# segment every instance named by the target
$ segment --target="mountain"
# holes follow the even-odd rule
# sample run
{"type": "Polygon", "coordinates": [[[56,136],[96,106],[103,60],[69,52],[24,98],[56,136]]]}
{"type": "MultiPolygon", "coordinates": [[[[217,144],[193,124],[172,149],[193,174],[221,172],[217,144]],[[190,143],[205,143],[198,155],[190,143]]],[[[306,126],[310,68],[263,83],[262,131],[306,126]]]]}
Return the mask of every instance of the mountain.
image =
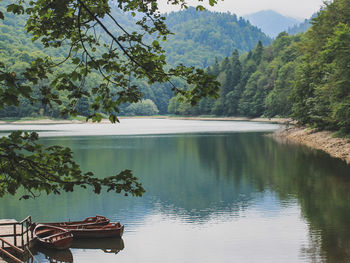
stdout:
{"type": "Polygon", "coordinates": [[[299,33],[303,33],[307,31],[311,26],[311,20],[317,16],[317,13],[315,13],[315,15],[314,13],[310,19],[305,19],[303,23],[297,24],[292,27],[288,28],[288,29],[287,33],[291,35],[295,35],[299,33]]]}
{"type": "Polygon", "coordinates": [[[245,19],[249,20],[251,24],[256,26],[269,36],[274,38],[278,36],[278,34],[284,31],[288,31],[288,28],[292,27],[295,25],[300,23],[300,21],[294,18],[290,17],[284,16],[272,10],[263,10],[265,11],[260,11],[256,13],[250,14],[243,16],[245,19]]]}
{"type": "MultiPolygon", "coordinates": [[[[181,63],[186,65],[204,68],[214,63],[216,58],[220,59],[231,55],[236,48],[240,54],[250,51],[260,40],[264,46],[269,44],[273,41],[259,29],[243,19],[231,14],[205,11],[197,12],[193,7],[183,11],[168,14],[166,24],[175,35],[168,36],[168,41],[164,42],[160,41],[166,52],[168,65],[175,66],[181,63]]],[[[38,41],[33,43],[30,36],[24,32],[25,17],[12,15],[6,12],[6,5],[10,4],[12,0],[2,0],[0,4],[0,9],[5,15],[5,19],[0,24],[0,50],[1,60],[9,70],[20,73],[31,64],[31,61],[38,57],[51,56],[54,60],[62,61],[67,52],[64,48],[56,49],[45,49],[38,41]]],[[[138,86],[147,99],[153,100],[162,115],[167,113],[169,101],[173,95],[170,84],[158,83],[150,85],[144,80],[135,80],[134,84],[138,86]]],[[[0,117],[13,116],[36,116],[43,107],[39,104],[33,105],[23,101],[21,109],[13,107],[0,111],[0,117]]],[[[116,7],[112,14],[116,17],[121,25],[130,32],[140,30],[135,24],[135,18],[120,11],[116,7]]],[[[98,84],[101,78],[96,72],[92,72],[86,80],[84,88],[91,89],[98,84]]],[[[78,101],[78,106],[84,107],[82,114],[89,114],[88,103],[91,97],[82,102],[78,101]]],[[[105,20],[106,26],[111,29],[117,30],[113,22],[105,20]]],[[[44,114],[56,117],[58,110],[58,105],[54,112],[44,112],[44,114]]],[[[108,36],[101,30],[96,32],[101,35],[101,39],[107,40],[108,36]]],[[[72,65],[65,63],[59,70],[71,69],[72,65]]],[[[147,37],[146,41],[153,41],[152,37],[147,37]]],[[[174,80],[177,85],[183,85],[183,83],[178,83],[174,80]]]]}
{"type": "Polygon", "coordinates": [[[249,51],[254,48],[260,40],[264,46],[272,42],[271,38],[267,36],[259,29],[240,17],[239,19],[235,14],[205,11],[199,12],[192,7],[186,10],[177,12],[172,12],[166,16],[166,23],[168,27],[175,35],[169,37],[164,46],[167,53],[168,63],[173,64],[182,63],[193,66],[206,67],[213,64],[216,56],[219,59],[231,55],[236,48],[240,53],[249,51]]]}

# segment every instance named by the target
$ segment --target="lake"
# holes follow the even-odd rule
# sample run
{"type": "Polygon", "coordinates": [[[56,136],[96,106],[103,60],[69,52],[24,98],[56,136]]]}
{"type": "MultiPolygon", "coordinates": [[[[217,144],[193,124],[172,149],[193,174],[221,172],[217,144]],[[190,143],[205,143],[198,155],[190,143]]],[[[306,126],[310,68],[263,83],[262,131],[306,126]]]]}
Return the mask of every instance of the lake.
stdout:
{"type": "Polygon", "coordinates": [[[97,241],[88,248],[78,248],[84,245],[78,244],[65,254],[42,251],[36,252],[35,262],[50,262],[47,258],[78,262],[264,262],[350,262],[350,166],[321,152],[301,146],[277,142],[266,135],[281,127],[275,124],[223,121],[147,120],[122,120],[120,124],[0,125],[1,134],[6,134],[11,130],[37,130],[42,137],[41,142],[46,145],[56,144],[71,147],[76,160],[84,171],[92,171],[100,177],[113,175],[124,169],[132,169],[134,175],[139,178],[147,192],[141,198],[105,193],[96,195],[87,190],[78,189],[72,193],[63,194],[59,196],[47,196],[43,194],[35,200],[19,201],[18,197],[6,196],[0,200],[0,218],[13,218],[20,220],[31,214],[34,221],[44,221],[77,220],[98,214],[106,216],[125,225],[125,232],[122,240],[97,241]]]}

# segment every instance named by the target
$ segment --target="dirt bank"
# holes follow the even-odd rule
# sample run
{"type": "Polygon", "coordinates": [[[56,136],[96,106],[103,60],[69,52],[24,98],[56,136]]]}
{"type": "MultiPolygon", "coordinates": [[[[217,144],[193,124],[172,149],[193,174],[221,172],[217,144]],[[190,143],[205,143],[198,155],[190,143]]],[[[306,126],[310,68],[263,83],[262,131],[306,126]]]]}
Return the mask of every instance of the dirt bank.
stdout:
{"type": "Polygon", "coordinates": [[[332,132],[326,131],[318,131],[315,129],[307,129],[304,127],[299,128],[297,127],[293,127],[277,131],[273,136],[277,139],[305,145],[315,149],[323,150],[329,154],[333,157],[339,158],[345,161],[350,165],[350,139],[344,138],[332,138],[332,132]]]}

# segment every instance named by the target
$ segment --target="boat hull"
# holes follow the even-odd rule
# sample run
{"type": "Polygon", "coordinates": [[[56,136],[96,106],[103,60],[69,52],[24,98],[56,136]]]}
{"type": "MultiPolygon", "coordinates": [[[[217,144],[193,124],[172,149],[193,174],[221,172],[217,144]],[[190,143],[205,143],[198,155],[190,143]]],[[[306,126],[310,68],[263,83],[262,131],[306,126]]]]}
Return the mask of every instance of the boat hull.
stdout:
{"type": "Polygon", "coordinates": [[[64,250],[69,249],[73,241],[73,237],[69,237],[71,238],[65,238],[53,243],[49,243],[38,239],[39,245],[45,248],[59,250],[64,250]]]}
{"type": "Polygon", "coordinates": [[[68,226],[101,226],[106,225],[110,223],[110,221],[107,217],[97,215],[93,217],[88,217],[81,221],[77,221],[59,222],[39,223],[39,224],[55,226],[64,228],[68,226]]]}
{"type": "Polygon", "coordinates": [[[69,231],[59,227],[44,225],[38,225],[34,230],[34,236],[41,247],[47,248],[51,249],[62,250],[66,249],[70,247],[73,241],[73,234],[69,231]]]}
{"type": "Polygon", "coordinates": [[[75,227],[67,227],[65,228],[73,233],[73,237],[78,239],[85,238],[105,238],[116,237],[121,238],[123,234],[124,230],[124,226],[122,225],[118,222],[119,223],[111,223],[107,225],[103,226],[97,226],[75,227]]]}

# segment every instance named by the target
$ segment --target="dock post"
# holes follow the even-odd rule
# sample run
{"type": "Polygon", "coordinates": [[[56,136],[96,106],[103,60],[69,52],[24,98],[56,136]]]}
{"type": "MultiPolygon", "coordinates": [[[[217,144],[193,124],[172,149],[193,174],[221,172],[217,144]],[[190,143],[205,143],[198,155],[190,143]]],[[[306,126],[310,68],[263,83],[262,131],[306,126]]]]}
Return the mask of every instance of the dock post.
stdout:
{"type": "Polygon", "coordinates": [[[21,241],[22,249],[24,249],[24,235],[23,237],[24,230],[24,226],[22,222],[21,227],[21,241]]]}
{"type": "Polygon", "coordinates": [[[14,245],[17,246],[17,237],[16,228],[16,224],[13,224],[14,239],[14,245]]]}
{"type": "Polygon", "coordinates": [[[28,248],[29,246],[29,234],[30,228],[28,227],[28,223],[27,225],[27,233],[26,231],[27,242],[28,248]]]}

